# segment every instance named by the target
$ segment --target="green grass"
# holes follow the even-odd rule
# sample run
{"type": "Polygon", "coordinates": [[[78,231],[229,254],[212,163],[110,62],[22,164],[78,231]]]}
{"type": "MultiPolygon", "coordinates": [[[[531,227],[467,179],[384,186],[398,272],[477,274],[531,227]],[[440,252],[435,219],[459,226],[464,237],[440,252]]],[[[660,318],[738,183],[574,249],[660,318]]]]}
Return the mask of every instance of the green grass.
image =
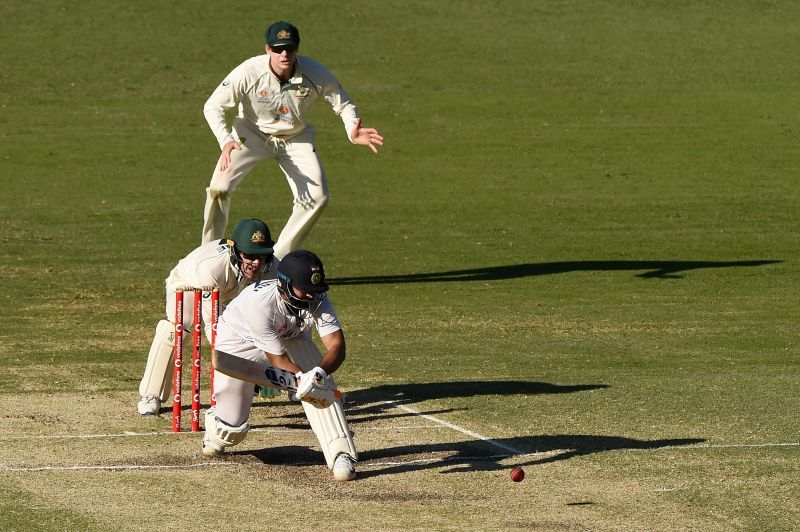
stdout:
{"type": "Polygon", "coordinates": [[[14,489],[3,485],[0,489],[0,522],[7,531],[28,530],[44,531],[51,530],[103,530],[81,513],[82,509],[74,511],[67,511],[63,508],[52,507],[42,500],[28,492],[14,489]]]}
{"type": "MultiPolygon", "coordinates": [[[[12,468],[146,463],[179,465],[198,460],[196,436],[40,441],[31,437],[166,431],[170,419],[141,420],[132,409],[148,346],[163,308],[163,280],[176,261],[199,243],[204,193],[218,149],[202,115],[202,105],[214,86],[240,61],[260,51],[264,28],[276,16],[294,21],[302,31],[302,52],[330,66],[359,106],[366,125],[379,128],[387,144],[378,156],[346,142],[340,121],[321,102],[313,114],[333,200],[305,244],[322,256],[334,285],[330,294],[345,324],[350,356],[336,378],[355,398],[349,412],[362,454],[362,481],[333,487],[320,467],[307,434],[251,434],[227,467],[170,470],[18,472],[0,470],[0,524],[3,529],[141,529],[169,519],[182,529],[197,524],[186,512],[173,516],[167,482],[229,494],[215,512],[248,530],[297,524],[291,511],[269,519],[253,499],[310,512],[319,522],[351,529],[797,529],[798,390],[798,135],[797,6],[790,2],[496,2],[407,2],[312,2],[275,11],[254,1],[212,9],[204,2],[16,2],[0,7],[0,172],[0,333],[6,369],[0,377],[1,425],[7,437],[0,463],[12,468]],[[520,450],[524,454],[490,460],[498,449],[440,425],[415,433],[421,417],[383,405],[392,399],[520,450]],[[524,465],[528,476],[520,485],[506,480],[511,465],[524,465]]],[[[275,164],[258,165],[233,197],[233,218],[261,216],[277,234],[289,213],[290,192],[275,164]]],[[[299,423],[289,406],[254,408],[254,424],[276,428],[299,423]]]]}

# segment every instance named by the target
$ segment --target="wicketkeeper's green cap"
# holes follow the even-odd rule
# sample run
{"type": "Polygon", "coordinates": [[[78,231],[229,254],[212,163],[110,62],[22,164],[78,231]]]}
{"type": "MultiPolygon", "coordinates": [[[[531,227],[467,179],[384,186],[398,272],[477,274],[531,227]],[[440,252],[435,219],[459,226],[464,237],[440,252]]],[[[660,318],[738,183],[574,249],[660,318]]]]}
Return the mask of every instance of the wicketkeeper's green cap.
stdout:
{"type": "Polygon", "coordinates": [[[266,42],[271,48],[278,47],[299,47],[300,41],[300,37],[298,29],[290,23],[283,21],[278,21],[268,27],[265,34],[266,42]]]}
{"type": "Polygon", "coordinates": [[[251,218],[239,221],[232,232],[232,239],[236,248],[240,251],[248,255],[272,255],[274,242],[271,238],[270,231],[266,223],[260,220],[251,218]]]}

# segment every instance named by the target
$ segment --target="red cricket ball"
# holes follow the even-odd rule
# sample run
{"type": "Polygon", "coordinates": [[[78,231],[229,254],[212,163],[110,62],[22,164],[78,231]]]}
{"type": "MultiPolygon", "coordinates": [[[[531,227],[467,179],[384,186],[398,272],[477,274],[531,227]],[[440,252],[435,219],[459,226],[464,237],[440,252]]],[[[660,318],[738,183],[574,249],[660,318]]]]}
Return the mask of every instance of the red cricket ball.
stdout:
{"type": "Polygon", "coordinates": [[[525,473],[523,469],[519,467],[515,467],[511,470],[510,474],[511,480],[515,482],[519,482],[523,480],[525,476],[525,473]]]}

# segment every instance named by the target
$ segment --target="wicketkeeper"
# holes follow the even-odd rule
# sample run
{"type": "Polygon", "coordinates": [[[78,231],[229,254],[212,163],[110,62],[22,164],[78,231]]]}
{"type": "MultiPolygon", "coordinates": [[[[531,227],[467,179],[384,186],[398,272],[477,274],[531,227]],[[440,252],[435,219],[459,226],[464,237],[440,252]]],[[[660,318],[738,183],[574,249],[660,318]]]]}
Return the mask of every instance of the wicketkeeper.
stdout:
{"type": "MultiPolygon", "coordinates": [[[[166,318],[158,323],[148,357],[144,374],[139,387],[140,400],[136,408],[141,415],[157,415],[164,400],[168,397],[172,380],[169,378],[175,342],[175,313],[176,293],[177,289],[197,287],[203,288],[202,314],[207,338],[211,340],[212,314],[210,290],[219,288],[219,312],[222,313],[227,304],[249,284],[264,279],[274,279],[279,261],[273,255],[273,242],[267,223],[257,219],[243,219],[235,226],[230,239],[222,239],[202,245],[180,260],[166,279],[166,318]]],[[[194,290],[183,291],[183,308],[193,308],[194,290]]],[[[190,331],[193,317],[191,312],[183,312],[183,331],[190,331]]]]}
{"type": "MultiPolygon", "coordinates": [[[[314,253],[298,249],[286,255],[279,263],[276,280],[260,281],[247,287],[231,303],[219,319],[216,340],[216,351],[281,368],[295,373],[299,383],[293,399],[300,400],[311,427],[319,442],[327,464],[335,480],[346,481],[355,478],[356,449],[340,401],[333,393],[335,383],[330,375],[336,371],[345,359],[346,347],[343,332],[331,301],[325,296],[328,289],[322,262],[314,253]],[[324,356],[312,339],[311,327],[316,329],[325,349],[324,356]]],[[[214,371],[216,405],[206,412],[202,452],[209,456],[222,453],[224,448],[238,444],[244,439],[249,429],[248,420],[253,398],[254,384],[214,371]]]]}

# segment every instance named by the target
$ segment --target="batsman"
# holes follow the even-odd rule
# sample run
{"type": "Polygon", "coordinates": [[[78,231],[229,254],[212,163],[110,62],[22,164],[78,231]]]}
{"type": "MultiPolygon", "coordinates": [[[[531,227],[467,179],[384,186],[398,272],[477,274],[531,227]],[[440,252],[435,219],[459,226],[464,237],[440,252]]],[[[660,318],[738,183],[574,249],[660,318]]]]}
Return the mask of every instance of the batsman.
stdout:
{"type": "MultiPolygon", "coordinates": [[[[331,301],[326,297],[328,287],[322,261],[311,251],[297,250],[285,256],[279,264],[275,280],[261,281],[247,287],[232,301],[219,319],[214,357],[222,356],[271,366],[294,373],[298,383],[292,399],[300,401],[310,425],[319,442],[328,467],[337,481],[348,481],[355,478],[356,448],[340,401],[335,394],[336,386],[331,376],[345,360],[346,346],[342,328],[331,301]],[[312,339],[311,327],[316,329],[325,350],[324,356],[312,339]]],[[[206,411],[202,453],[208,456],[220,455],[225,448],[242,442],[249,429],[248,420],[252,404],[254,383],[222,373],[220,364],[214,374],[216,405],[206,411]]]]}
{"type": "MultiPolygon", "coordinates": [[[[169,396],[169,375],[175,342],[175,304],[178,290],[187,287],[204,287],[208,290],[219,288],[220,312],[247,285],[263,279],[274,279],[279,261],[273,255],[273,241],[267,224],[260,219],[243,219],[235,226],[230,239],[220,239],[200,246],[178,262],[165,281],[166,289],[166,319],[159,321],[149,353],[144,374],[139,387],[140,400],[137,406],[138,413],[142,415],[158,415],[163,401],[169,396]]],[[[210,342],[212,325],[210,291],[203,291],[202,314],[206,335],[210,342]]],[[[183,291],[183,303],[185,308],[193,308],[194,290],[183,291]]],[[[183,318],[183,331],[191,330],[192,313],[186,312],[183,318]]]]}

